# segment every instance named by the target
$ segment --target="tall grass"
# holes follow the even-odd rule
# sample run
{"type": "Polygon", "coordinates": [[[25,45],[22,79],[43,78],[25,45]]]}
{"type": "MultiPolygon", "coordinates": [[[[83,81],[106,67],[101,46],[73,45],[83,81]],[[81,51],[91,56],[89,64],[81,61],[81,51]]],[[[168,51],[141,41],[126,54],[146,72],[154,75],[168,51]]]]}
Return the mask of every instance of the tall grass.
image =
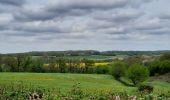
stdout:
{"type": "MultiPolygon", "coordinates": [[[[113,91],[115,90],[107,91],[96,91],[92,93],[91,92],[83,91],[83,90],[80,83],[75,83],[68,91],[64,92],[60,91],[60,89],[46,89],[42,87],[37,87],[30,84],[28,85],[27,83],[27,85],[22,82],[18,82],[20,83],[12,83],[7,85],[5,84],[1,84],[0,87],[0,100],[33,100],[33,98],[36,100],[115,100],[117,97],[117,99],[126,100],[136,100],[140,99],[145,100],[169,100],[170,98],[170,94],[166,94],[160,92],[160,94],[145,93],[141,93],[137,91],[136,90],[136,94],[130,95],[125,91],[123,92],[113,91]]],[[[170,93],[170,91],[168,92],[170,93]]]]}

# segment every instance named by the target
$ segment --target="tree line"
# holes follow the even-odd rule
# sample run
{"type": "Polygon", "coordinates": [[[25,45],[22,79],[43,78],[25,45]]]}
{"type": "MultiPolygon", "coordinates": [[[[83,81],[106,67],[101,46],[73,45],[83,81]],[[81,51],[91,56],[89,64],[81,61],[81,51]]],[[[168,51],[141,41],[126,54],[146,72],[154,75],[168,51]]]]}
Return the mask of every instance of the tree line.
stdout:
{"type": "Polygon", "coordinates": [[[88,73],[105,74],[109,74],[113,75],[116,79],[118,79],[122,77],[126,77],[131,80],[134,84],[137,84],[145,80],[150,76],[165,74],[170,72],[170,53],[167,53],[159,57],[156,57],[152,60],[144,61],[143,57],[138,56],[134,56],[130,57],[127,58],[122,61],[117,60],[112,63],[109,65],[105,65],[95,66],[95,61],[86,59],[69,59],[64,57],[48,56],[41,56],[41,57],[25,55],[11,56],[0,56],[0,72],[29,72],[48,73],[88,73]]]}
{"type": "Polygon", "coordinates": [[[48,56],[41,57],[23,56],[17,56],[15,57],[8,56],[4,57],[0,57],[0,71],[3,72],[31,72],[48,73],[98,73],[100,74],[107,73],[106,68],[107,67],[100,66],[94,67],[95,62],[93,60],[83,59],[67,59],[63,57],[46,57],[48,56]]]}
{"type": "Polygon", "coordinates": [[[138,57],[136,57],[130,58],[125,60],[127,61],[119,61],[112,64],[111,67],[110,74],[115,77],[115,79],[121,80],[120,79],[121,77],[125,77],[131,81],[134,85],[136,85],[140,84],[140,83],[145,81],[149,76],[161,75],[163,74],[170,73],[170,53],[167,53],[163,55],[157,58],[156,58],[153,60],[147,62],[143,62],[142,58],[138,57]]]}
{"type": "Polygon", "coordinates": [[[52,51],[42,52],[38,51],[40,52],[36,51],[23,53],[18,53],[4,54],[0,54],[0,55],[7,56],[16,56],[20,55],[21,56],[25,55],[36,56],[45,56],[43,55],[50,56],[55,56],[59,57],[60,55],[60,57],[65,56],[90,56],[94,55],[109,56],[124,55],[132,56],[139,55],[158,55],[170,52],[169,50],[157,51],[104,51],[100,52],[102,51],[90,50],[79,50],[75,51],[69,50],[67,51],[52,51]]]}

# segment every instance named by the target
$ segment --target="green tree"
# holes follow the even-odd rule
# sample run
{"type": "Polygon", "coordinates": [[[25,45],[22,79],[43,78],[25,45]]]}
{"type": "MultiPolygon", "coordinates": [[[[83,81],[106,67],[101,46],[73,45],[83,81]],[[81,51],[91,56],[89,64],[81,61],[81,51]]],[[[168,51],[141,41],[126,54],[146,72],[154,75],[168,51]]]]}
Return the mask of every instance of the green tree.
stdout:
{"type": "Polygon", "coordinates": [[[17,71],[17,61],[15,57],[5,57],[4,59],[4,63],[6,68],[9,67],[7,68],[11,70],[8,71],[15,72],[17,71]]]}
{"type": "Polygon", "coordinates": [[[166,54],[161,55],[160,59],[161,61],[166,60],[170,60],[170,52],[168,53],[164,53],[166,54]]]}
{"type": "Polygon", "coordinates": [[[17,70],[18,72],[23,71],[23,67],[22,63],[23,59],[23,56],[18,55],[16,56],[17,64],[17,70]]]}
{"type": "Polygon", "coordinates": [[[95,72],[98,74],[108,74],[108,72],[109,70],[107,65],[98,65],[97,67],[96,65],[95,72]]]}
{"type": "Polygon", "coordinates": [[[126,67],[124,62],[119,62],[121,61],[117,62],[111,65],[111,69],[110,72],[111,70],[111,75],[115,77],[117,79],[125,75],[126,67]]]}
{"type": "Polygon", "coordinates": [[[59,69],[59,72],[64,73],[66,72],[66,66],[67,68],[66,64],[66,60],[64,58],[61,58],[57,59],[57,65],[59,69]]]}
{"type": "Polygon", "coordinates": [[[37,73],[43,72],[43,60],[40,58],[35,58],[37,59],[32,59],[32,64],[30,65],[31,69],[31,72],[39,72],[37,73]]]}
{"type": "Polygon", "coordinates": [[[92,73],[93,71],[93,67],[95,63],[93,60],[83,59],[83,63],[85,64],[85,68],[84,72],[87,73],[92,73]]]}
{"type": "Polygon", "coordinates": [[[0,54],[0,65],[2,65],[2,56],[0,54]]]}
{"type": "Polygon", "coordinates": [[[126,57],[125,62],[127,65],[129,67],[135,64],[142,64],[142,63],[144,59],[143,60],[142,56],[131,56],[127,58],[126,57]]]}
{"type": "Polygon", "coordinates": [[[52,58],[49,63],[48,70],[48,72],[52,72],[53,73],[58,71],[56,65],[56,63],[55,58],[52,58]]]}
{"type": "Polygon", "coordinates": [[[170,71],[170,61],[168,60],[162,60],[164,61],[160,60],[154,60],[156,61],[150,62],[150,64],[148,66],[149,72],[150,70],[150,75],[153,76],[157,74],[161,75],[162,74],[169,73],[170,71]]]}
{"type": "Polygon", "coordinates": [[[32,59],[34,59],[30,56],[25,56],[22,60],[22,67],[24,72],[26,72],[30,71],[30,67],[32,63],[32,59]]]}
{"type": "Polygon", "coordinates": [[[136,64],[132,65],[132,66],[128,68],[127,73],[127,78],[128,78],[132,81],[134,85],[136,85],[140,83],[145,81],[149,76],[149,72],[147,68],[144,66],[136,64]]]}

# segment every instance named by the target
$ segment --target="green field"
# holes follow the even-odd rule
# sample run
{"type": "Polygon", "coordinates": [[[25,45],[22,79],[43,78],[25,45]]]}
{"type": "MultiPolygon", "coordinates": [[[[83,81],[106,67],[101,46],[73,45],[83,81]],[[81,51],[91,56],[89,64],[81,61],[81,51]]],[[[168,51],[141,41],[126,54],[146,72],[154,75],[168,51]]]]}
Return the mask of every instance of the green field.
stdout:
{"type": "Polygon", "coordinates": [[[68,56],[64,58],[73,59],[83,59],[96,60],[101,60],[114,59],[116,57],[114,56],[109,56],[95,55],[90,55],[86,56],[68,56]]]}
{"type": "MultiPolygon", "coordinates": [[[[80,83],[81,88],[85,91],[92,91],[90,92],[97,91],[110,91],[108,90],[117,91],[123,92],[121,91],[126,91],[129,93],[135,93],[137,89],[136,87],[130,87],[126,86],[118,81],[112,78],[112,76],[108,75],[87,74],[69,74],[51,73],[0,73],[0,84],[7,84],[23,82],[25,84],[30,84],[34,86],[40,86],[44,88],[51,89],[55,88],[57,91],[57,89],[61,89],[62,91],[66,91],[70,89],[75,83],[80,83]]],[[[168,93],[166,92],[170,91],[170,84],[162,81],[151,81],[150,83],[154,85],[155,88],[154,93],[158,93],[161,92],[168,93]]]]}

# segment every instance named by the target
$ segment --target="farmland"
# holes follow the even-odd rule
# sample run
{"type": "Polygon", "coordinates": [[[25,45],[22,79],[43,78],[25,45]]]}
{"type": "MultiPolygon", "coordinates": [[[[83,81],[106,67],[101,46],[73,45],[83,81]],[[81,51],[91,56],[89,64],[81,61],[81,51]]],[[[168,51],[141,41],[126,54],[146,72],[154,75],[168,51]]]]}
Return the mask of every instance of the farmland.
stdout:
{"type": "Polygon", "coordinates": [[[168,99],[170,96],[169,70],[170,68],[170,53],[166,53],[159,55],[132,55],[134,56],[124,55],[109,56],[99,55],[90,55],[66,56],[54,56],[48,55],[44,56],[42,55],[38,56],[24,55],[4,55],[0,56],[0,72],[0,96],[1,96],[0,100],[10,100],[13,98],[19,99],[23,99],[27,98],[31,94],[40,93],[42,99],[53,100],[68,100],[68,98],[72,100],[116,100],[108,98],[114,98],[117,96],[122,99],[125,100],[131,97],[139,99],[158,98],[162,98],[160,100],[168,99]],[[89,99],[94,98],[96,99],[89,99]]]}
{"type": "MultiPolygon", "coordinates": [[[[0,84],[6,84],[17,83],[15,84],[22,82],[27,85],[31,84],[31,85],[39,87],[40,86],[47,89],[51,89],[55,88],[57,91],[57,89],[61,89],[63,91],[68,91],[74,84],[79,83],[80,83],[81,88],[85,91],[87,90],[93,92],[97,91],[95,90],[101,91],[105,91],[109,90],[118,91],[122,92],[127,91],[129,94],[134,93],[137,91],[137,88],[133,87],[129,87],[121,83],[113,78],[112,76],[108,75],[87,74],[72,74],[64,73],[66,74],[56,73],[0,73],[0,84]]],[[[160,80],[154,80],[150,81],[145,81],[154,85],[155,88],[154,93],[158,93],[162,91],[162,92],[167,93],[170,91],[170,84],[160,80]]]]}
{"type": "Polygon", "coordinates": [[[68,90],[73,85],[76,83],[81,83],[82,88],[87,89],[93,89],[91,90],[100,89],[106,89],[115,88],[123,90],[127,88],[123,85],[115,80],[112,80],[113,77],[108,75],[102,75],[84,74],[64,74],[56,73],[52,74],[48,73],[1,73],[1,79],[0,77],[1,84],[8,84],[12,82],[22,82],[30,84],[30,83],[34,85],[41,86],[48,88],[60,88],[64,90],[68,90]],[[11,77],[12,76],[14,77],[11,77]]]}

